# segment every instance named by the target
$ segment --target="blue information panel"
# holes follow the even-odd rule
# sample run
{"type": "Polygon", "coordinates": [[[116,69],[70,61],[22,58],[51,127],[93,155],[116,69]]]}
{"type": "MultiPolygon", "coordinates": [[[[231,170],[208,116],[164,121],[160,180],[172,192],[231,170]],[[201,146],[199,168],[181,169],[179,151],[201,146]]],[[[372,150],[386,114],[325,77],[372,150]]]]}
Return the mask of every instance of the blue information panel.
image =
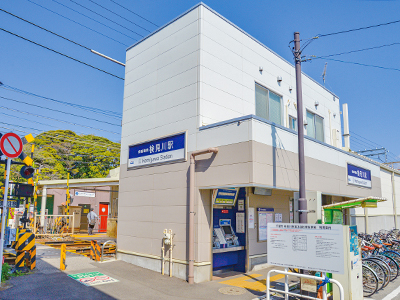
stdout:
{"type": "Polygon", "coordinates": [[[186,160],[186,132],[185,132],[169,136],[154,140],[149,141],[142,143],[129,146],[128,164],[128,168],[135,168],[139,167],[152,165],[157,164],[167,163],[186,160]]]}
{"type": "Polygon", "coordinates": [[[214,189],[213,192],[213,204],[215,205],[219,205],[234,206],[238,195],[238,188],[222,188],[220,189],[214,189]]]}
{"type": "Polygon", "coordinates": [[[348,176],[348,183],[354,185],[370,188],[372,187],[371,178],[371,171],[366,169],[349,164],[347,164],[348,176]]]}

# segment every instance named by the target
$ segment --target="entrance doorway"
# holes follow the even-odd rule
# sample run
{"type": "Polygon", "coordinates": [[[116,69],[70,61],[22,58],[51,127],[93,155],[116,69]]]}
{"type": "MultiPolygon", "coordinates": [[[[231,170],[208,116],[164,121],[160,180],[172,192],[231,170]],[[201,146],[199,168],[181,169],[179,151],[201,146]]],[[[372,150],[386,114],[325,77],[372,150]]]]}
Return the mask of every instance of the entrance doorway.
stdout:
{"type": "Polygon", "coordinates": [[[106,232],[107,230],[107,223],[108,215],[109,203],[100,203],[99,206],[99,232],[106,232]]]}
{"type": "Polygon", "coordinates": [[[87,231],[88,229],[88,224],[87,215],[90,211],[91,205],[89,204],[77,204],[82,207],[81,212],[81,216],[80,231],[87,231]]]}
{"type": "Polygon", "coordinates": [[[246,272],[246,194],[246,188],[222,188],[213,190],[212,198],[213,208],[213,227],[212,242],[213,248],[212,252],[213,260],[213,275],[218,275],[222,273],[235,271],[238,272],[246,272]]]}

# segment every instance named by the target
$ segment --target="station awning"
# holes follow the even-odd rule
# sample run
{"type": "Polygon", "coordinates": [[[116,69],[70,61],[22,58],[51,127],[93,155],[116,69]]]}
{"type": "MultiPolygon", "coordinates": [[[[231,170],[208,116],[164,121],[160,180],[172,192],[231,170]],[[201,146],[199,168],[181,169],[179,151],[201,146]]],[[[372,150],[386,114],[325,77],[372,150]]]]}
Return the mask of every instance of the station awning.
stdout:
{"type": "Polygon", "coordinates": [[[382,202],[388,200],[385,198],[369,196],[370,197],[356,199],[337,203],[322,206],[322,209],[340,209],[340,210],[348,208],[354,208],[359,207],[368,208],[373,208],[377,207],[377,202],[382,202]]]}

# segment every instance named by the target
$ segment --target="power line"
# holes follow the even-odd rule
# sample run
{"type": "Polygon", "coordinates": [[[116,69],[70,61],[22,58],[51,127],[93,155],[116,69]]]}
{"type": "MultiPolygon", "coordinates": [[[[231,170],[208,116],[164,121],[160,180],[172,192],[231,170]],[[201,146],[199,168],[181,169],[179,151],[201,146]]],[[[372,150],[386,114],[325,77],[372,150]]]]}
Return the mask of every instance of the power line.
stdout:
{"type": "Polygon", "coordinates": [[[151,32],[147,29],[126,18],[118,14],[103,6],[99,4],[92,0],[89,0],[89,1],[102,8],[113,14],[118,16],[119,17],[142,29],[150,33],[151,32]]]}
{"type": "Polygon", "coordinates": [[[388,47],[396,45],[400,45],[399,41],[394,43],[388,44],[372,47],[362,49],[354,50],[346,52],[343,52],[334,54],[319,56],[313,56],[312,55],[313,59],[318,59],[330,57],[334,56],[338,56],[346,54],[350,54],[353,53],[366,51],[370,50],[377,49],[385,47],[388,47]]]}
{"type": "Polygon", "coordinates": [[[373,25],[363,27],[352,29],[335,32],[326,34],[318,34],[316,37],[316,38],[323,37],[340,34],[345,33],[347,33],[362,30],[379,27],[381,26],[392,25],[390,24],[400,23],[400,20],[397,20],[389,22],[373,25]]]}
{"type": "MultiPolygon", "coordinates": [[[[0,114],[4,114],[3,115],[19,119],[20,120],[24,120],[26,121],[35,123],[46,126],[53,128],[54,128],[54,126],[50,124],[43,123],[38,121],[26,119],[27,118],[23,118],[16,116],[1,112],[0,113],[0,114]]],[[[76,131],[76,133],[82,134],[86,134],[88,133],[84,133],[76,131]]],[[[113,133],[116,134],[118,133],[113,133]]],[[[27,114],[29,114],[28,112],[27,114]]]]}
{"type": "Polygon", "coordinates": [[[0,11],[2,11],[12,16],[30,24],[43,30],[57,36],[74,44],[90,51],[91,49],[81,44],[69,39],[54,32],[38,25],[34,23],[20,17],[7,11],[0,8],[0,11]]]}
{"type": "MultiPolygon", "coordinates": [[[[131,38],[129,39],[138,40],[128,35],[103,23],[93,18],[70,7],[66,5],[55,0],[51,0],[54,2],[70,10],[87,18],[110,29],[125,36],[126,37],[131,38]]],[[[122,44],[126,46],[128,45],[124,44],[122,44]]],[[[29,1],[31,0],[27,0],[29,1]]]]}
{"type": "Polygon", "coordinates": [[[2,28],[0,28],[0,30],[1,30],[29,42],[48,50],[65,57],[75,61],[92,68],[107,74],[122,80],[124,80],[123,78],[106,71],[89,64],[79,60],[67,55],[50,48],[38,43],[21,36],[6,30],[2,28]]]}
{"type": "Polygon", "coordinates": [[[16,112],[29,115],[56,121],[72,125],[96,130],[101,131],[108,132],[114,134],[119,135],[121,134],[110,131],[93,127],[80,124],[66,121],[58,119],[45,116],[41,115],[34,114],[32,113],[19,110],[5,107],[4,106],[0,106],[0,108],[1,108],[16,112]]]}
{"type": "Polygon", "coordinates": [[[63,111],[58,110],[34,104],[10,98],[8,98],[0,96],[0,98],[10,101],[26,104],[32,106],[38,107],[40,108],[49,110],[65,114],[90,120],[95,121],[102,123],[104,123],[115,126],[119,127],[122,125],[119,125],[105,121],[100,120],[83,116],[70,113],[63,111]]]}
{"type": "MultiPolygon", "coordinates": [[[[142,37],[144,37],[144,36],[122,25],[100,14],[96,12],[73,0],[69,0],[69,1],[74,3],[79,6],[107,20],[125,29],[142,37]]],[[[51,0],[55,2],[57,1],[53,0],[51,0]]]]}
{"type": "Polygon", "coordinates": [[[73,140],[73,139],[54,136],[42,130],[40,130],[36,128],[23,126],[21,125],[14,124],[3,122],[0,121],[0,124],[6,124],[4,125],[14,126],[31,130],[39,132],[42,136],[49,137],[55,139],[63,140],[67,141],[71,141],[75,143],[79,143],[93,145],[91,146],[95,145],[106,148],[114,148],[115,150],[119,149],[118,150],[120,149],[115,146],[111,145],[101,144],[93,142],[86,142],[77,140],[73,140]]]}
{"type": "Polygon", "coordinates": [[[351,64],[353,64],[363,66],[372,67],[382,69],[397,71],[400,71],[400,69],[396,68],[385,67],[374,65],[365,64],[356,62],[353,62],[340,60],[329,58],[324,58],[328,60],[344,63],[351,64]]]}
{"type": "MultiPolygon", "coordinates": [[[[128,45],[121,42],[111,37],[93,29],[78,22],[62,15],[45,7],[30,0],[26,0],[29,2],[40,7],[57,15],[72,22],[101,35],[118,43],[127,47],[128,45]]],[[[118,32],[120,32],[108,26],[103,24],[105,26],[109,28],[118,32]]],[[[102,24],[101,22],[100,24],[102,24]]],[[[123,34],[122,32],[121,34],[123,34]]]]}
{"type": "Polygon", "coordinates": [[[125,7],[113,0],[109,0],[112,2],[128,11],[144,20],[148,22],[157,27],[158,27],[160,26],[156,24],[147,19],[136,13],[125,7]]]}
{"type": "Polygon", "coordinates": [[[39,98],[58,103],[68,106],[69,106],[83,110],[92,112],[98,114],[106,115],[114,118],[115,119],[120,120],[121,118],[120,113],[115,112],[113,111],[105,110],[93,107],[80,105],[65,101],[58,100],[48,97],[43,96],[14,87],[4,84],[0,81],[0,87],[9,90],[31,96],[39,98]]]}

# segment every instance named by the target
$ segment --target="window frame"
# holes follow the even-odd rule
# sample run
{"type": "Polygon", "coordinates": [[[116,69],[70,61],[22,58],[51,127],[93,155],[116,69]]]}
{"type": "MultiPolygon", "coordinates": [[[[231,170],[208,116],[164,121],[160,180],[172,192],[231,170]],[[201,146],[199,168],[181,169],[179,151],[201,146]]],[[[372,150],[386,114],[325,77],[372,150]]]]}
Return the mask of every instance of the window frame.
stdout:
{"type": "Polygon", "coordinates": [[[297,117],[295,117],[289,114],[289,122],[288,126],[289,124],[288,128],[297,132],[298,130],[298,126],[297,117]],[[294,128],[290,128],[292,127],[292,121],[293,119],[295,123],[293,124],[295,125],[294,128]]]}
{"type": "MultiPolygon", "coordinates": [[[[320,115],[308,109],[306,109],[306,120],[307,118],[307,112],[313,115],[314,121],[314,137],[308,135],[308,129],[307,127],[307,132],[306,136],[307,136],[323,143],[325,143],[325,139],[324,122],[324,118],[320,115]],[[316,138],[317,131],[316,122],[316,117],[320,117],[318,118],[322,119],[322,135],[323,139],[322,141],[316,138]]],[[[310,126],[310,124],[307,124],[307,126],[310,126]]]]}
{"type": "MultiPolygon", "coordinates": [[[[281,126],[284,126],[284,121],[283,102],[283,97],[282,95],[267,87],[255,81],[255,86],[254,84],[255,89],[254,92],[255,108],[257,107],[256,90],[257,85],[258,87],[267,91],[268,92],[268,96],[267,111],[268,119],[265,120],[267,120],[271,122],[281,126]],[[270,114],[270,100],[269,93],[271,92],[276,95],[280,98],[280,122],[279,124],[272,121],[271,121],[270,114]]],[[[262,117],[257,115],[257,111],[255,111],[255,115],[258,117],[266,119],[262,117]]]]}

